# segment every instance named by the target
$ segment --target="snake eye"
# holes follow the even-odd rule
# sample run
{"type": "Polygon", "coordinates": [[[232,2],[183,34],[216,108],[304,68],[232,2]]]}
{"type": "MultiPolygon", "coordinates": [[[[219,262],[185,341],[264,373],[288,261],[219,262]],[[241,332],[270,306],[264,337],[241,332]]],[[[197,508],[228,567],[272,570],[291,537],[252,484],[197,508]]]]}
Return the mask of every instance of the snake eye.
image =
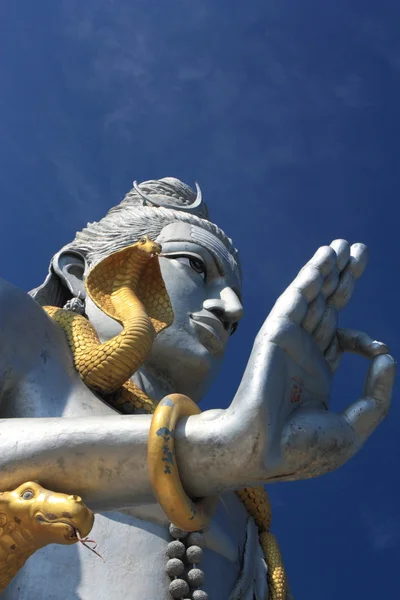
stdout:
{"type": "Polygon", "coordinates": [[[34,496],[34,494],[32,490],[28,489],[23,492],[21,496],[23,500],[29,500],[33,498],[34,496]]]}
{"type": "Polygon", "coordinates": [[[142,238],[141,237],[139,241],[141,244],[145,244],[147,241],[147,237],[143,237],[142,238]]]}

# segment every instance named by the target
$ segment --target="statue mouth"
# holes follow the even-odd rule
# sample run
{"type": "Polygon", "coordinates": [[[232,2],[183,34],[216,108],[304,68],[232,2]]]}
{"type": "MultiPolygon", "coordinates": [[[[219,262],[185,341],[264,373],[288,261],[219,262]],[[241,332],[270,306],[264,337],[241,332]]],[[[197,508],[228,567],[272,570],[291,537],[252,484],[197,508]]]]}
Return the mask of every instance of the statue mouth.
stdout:
{"type": "Polygon", "coordinates": [[[208,349],[213,354],[222,354],[230,335],[230,331],[225,326],[223,322],[216,316],[210,312],[203,309],[199,312],[190,314],[190,318],[197,332],[200,343],[208,349]]]}

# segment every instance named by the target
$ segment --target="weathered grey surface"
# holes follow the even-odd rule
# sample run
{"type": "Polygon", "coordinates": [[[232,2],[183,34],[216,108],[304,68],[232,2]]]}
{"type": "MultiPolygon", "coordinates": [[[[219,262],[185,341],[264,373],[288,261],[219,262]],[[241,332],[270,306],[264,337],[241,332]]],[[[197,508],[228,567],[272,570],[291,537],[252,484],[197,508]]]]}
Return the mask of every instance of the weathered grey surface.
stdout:
{"type": "MultiPolygon", "coordinates": [[[[211,600],[245,600],[253,591],[258,600],[267,597],[265,567],[251,521],[232,490],[254,483],[309,478],[339,467],[356,452],[387,413],[390,401],[394,367],[386,347],[355,331],[337,331],[337,314],[349,299],[356,280],[366,265],[366,247],[339,241],[319,250],[276,304],[257,337],[240,388],[227,411],[208,411],[179,423],[176,445],[180,473],[187,492],[195,496],[225,494],[209,533],[201,567],[206,572],[206,588],[211,600]],[[359,352],[371,360],[363,397],[340,416],[327,410],[332,376],[343,350],[359,352]]],[[[28,295],[3,282],[0,286],[1,351],[0,356],[1,416],[0,428],[0,489],[6,489],[35,478],[48,488],[78,494],[96,511],[112,511],[98,517],[93,533],[106,560],[105,564],[85,550],[52,547],[34,556],[2,596],[8,600],[42,597],[53,600],[98,600],[107,599],[153,600],[167,597],[169,579],[164,575],[168,525],[159,507],[155,505],[149,481],[146,455],[149,415],[121,416],[94,395],[77,377],[63,333],[28,295]]],[[[89,267],[104,255],[138,239],[147,229],[163,243],[162,272],[176,316],[173,325],[158,336],[149,359],[134,379],[151,396],[158,399],[171,392],[184,393],[199,401],[217,375],[232,326],[241,318],[240,277],[237,254],[227,238],[211,224],[190,215],[164,208],[142,207],[133,194],[133,206],[126,202],[127,209],[109,214],[95,244],[86,233],[55,257],[50,277],[36,295],[38,302],[62,305],[72,296],[84,293],[83,278],[89,267]],[[207,269],[206,279],[190,262],[193,257],[203,261],[207,269]]],[[[120,327],[86,299],[86,312],[103,340],[112,337],[120,327]]],[[[187,192],[178,181],[179,196],[187,192]]]]}

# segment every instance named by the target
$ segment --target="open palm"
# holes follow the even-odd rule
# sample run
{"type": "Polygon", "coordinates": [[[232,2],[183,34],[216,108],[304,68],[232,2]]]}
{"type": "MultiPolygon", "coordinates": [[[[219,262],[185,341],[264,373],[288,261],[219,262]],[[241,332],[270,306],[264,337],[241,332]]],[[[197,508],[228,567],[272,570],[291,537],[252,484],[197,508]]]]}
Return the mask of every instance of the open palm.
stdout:
{"type": "Polygon", "coordinates": [[[277,301],[257,336],[250,360],[240,387],[232,405],[234,412],[239,404],[243,416],[253,414],[251,435],[265,443],[256,445],[260,452],[260,472],[254,477],[263,481],[299,479],[320,475],[338,467],[354,455],[388,412],[394,376],[394,361],[385,345],[358,331],[338,329],[338,315],[351,297],[357,280],[363,273],[367,263],[367,248],[362,244],[349,245],[345,240],[336,240],[329,246],[321,247],[277,301]],[[341,414],[330,412],[329,405],[332,377],[339,365],[343,352],[356,352],[371,360],[362,397],[341,414]]]}

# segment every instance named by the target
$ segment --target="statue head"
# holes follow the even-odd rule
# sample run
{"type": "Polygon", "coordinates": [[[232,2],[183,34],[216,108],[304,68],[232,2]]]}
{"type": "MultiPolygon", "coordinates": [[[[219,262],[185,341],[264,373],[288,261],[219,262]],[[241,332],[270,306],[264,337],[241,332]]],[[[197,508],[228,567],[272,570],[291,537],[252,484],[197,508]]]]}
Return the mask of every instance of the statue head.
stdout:
{"type": "Polygon", "coordinates": [[[99,310],[85,293],[84,280],[91,267],[110,254],[147,236],[161,244],[160,268],[174,311],[174,323],[157,336],[150,356],[143,368],[143,375],[152,374],[166,382],[171,391],[187,394],[197,400],[203,395],[219,369],[229,337],[235,330],[243,312],[240,299],[241,275],[237,251],[222,230],[209,220],[207,208],[202,199],[200,188],[196,184],[197,192],[176,178],[165,178],[136,184],[119,205],[113,207],[100,222],[91,223],[53,257],[48,276],[43,284],[29,293],[42,305],[64,306],[67,301],[79,295],[85,300],[85,311],[103,342],[120,332],[120,325],[99,310]]]}

